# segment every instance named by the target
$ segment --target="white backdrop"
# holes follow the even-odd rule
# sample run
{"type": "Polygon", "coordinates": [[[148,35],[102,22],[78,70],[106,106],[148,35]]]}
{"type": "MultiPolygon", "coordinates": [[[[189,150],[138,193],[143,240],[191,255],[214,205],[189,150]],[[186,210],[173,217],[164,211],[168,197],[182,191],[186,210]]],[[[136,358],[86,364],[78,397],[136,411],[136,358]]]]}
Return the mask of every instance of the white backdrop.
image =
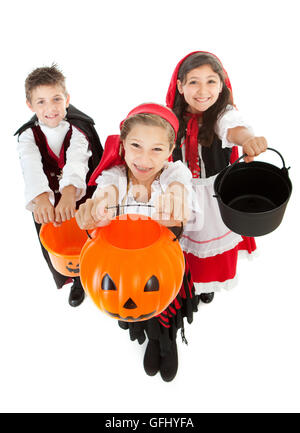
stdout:
{"type": "MultiPolygon", "coordinates": [[[[167,412],[300,411],[300,297],[298,271],[299,171],[299,27],[296,0],[220,1],[209,2],[168,0],[99,2],[95,0],[42,2],[35,0],[20,1],[12,0],[1,9],[1,98],[2,146],[1,182],[2,186],[1,215],[2,240],[1,261],[2,278],[0,304],[0,412],[77,411],[110,412],[167,412]],[[185,326],[189,346],[179,343],[179,372],[174,382],[164,384],[159,375],[149,378],[143,371],[142,360],[145,347],[129,340],[127,333],[119,329],[115,321],[105,316],[87,299],[79,308],[73,309],[67,303],[69,288],[57,291],[41,254],[30,213],[24,210],[23,183],[13,132],[32,115],[25,105],[24,79],[33,68],[57,62],[65,73],[72,103],[93,117],[103,144],[108,134],[117,133],[120,120],[137,104],[148,101],[162,103],[175,65],[186,54],[195,50],[211,51],[220,57],[231,78],[236,104],[253,126],[257,134],[265,135],[270,145],[281,151],[289,165],[294,191],[282,224],[273,234],[257,239],[259,255],[255,260],[239,262],[239,285],[234,291],[217,294],[212,304],[202,305],[191,326],[185,326]]],[[[280,161],[268,152],[263,158],[280,165],[280,161]]]]}

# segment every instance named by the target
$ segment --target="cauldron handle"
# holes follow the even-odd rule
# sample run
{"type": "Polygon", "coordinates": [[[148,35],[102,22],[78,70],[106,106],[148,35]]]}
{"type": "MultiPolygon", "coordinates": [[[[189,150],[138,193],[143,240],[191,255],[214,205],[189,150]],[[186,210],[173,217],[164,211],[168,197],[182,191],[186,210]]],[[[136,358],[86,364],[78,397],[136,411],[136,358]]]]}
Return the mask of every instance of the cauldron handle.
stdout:
{"type": "MultiPolygon", "coordinates": [[[[215,195],[216,198],[218,194],[219,196],[219,193],[223,184],[224,180],[228,175],[232,168],[234,166],[242,159],[248,155],[245,153],[240,157],[232,164],[228,166],[225,172],[223,177],[222,177],[218,186],[217,195],[215,195]]],[[[267,150],[271,150],[278,154],[280,157],[282,161],[283,165],[282,169],[285,171],[287,171],[285,164],[284,158],[283,157],[280,153],[280,152],[273,148],[268,147],[267,150]]]]}

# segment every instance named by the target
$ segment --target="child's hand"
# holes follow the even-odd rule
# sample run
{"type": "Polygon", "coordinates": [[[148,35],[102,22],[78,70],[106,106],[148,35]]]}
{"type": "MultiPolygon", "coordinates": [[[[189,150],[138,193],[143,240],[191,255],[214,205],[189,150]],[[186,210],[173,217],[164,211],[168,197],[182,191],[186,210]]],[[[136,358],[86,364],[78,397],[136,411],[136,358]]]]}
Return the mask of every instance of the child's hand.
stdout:
{"type": "Polygon", "coordinates": [[[53,206],[49,200],[49,196],[48,192],[46,192],[41,194],[34,199],[34,208],[33,213],[35,221],[40,224],[54,222],[54,218],[55,214],[53,206]]]}
{"type": "Polygon", "coordinates": [[[266,150],[268,146],[266,139],[263,137],[249,137],[242,145],[243,149],[243,153],[245,153],[248,155],[244,159],[245,162],[252,162],[255,156],[259,156],[258,155],[266,150]]]}
{"type": "Polygon", "coordinates": [[[97,189],[96,193],[93,199],[89,199],[83,204],[79,208],[76,214],[76,220],[78,224],[81,229],[93,229],[100,226],[104,226],[110,223],[111,219],[113,219],[115,215],[115,208],[118,202],[118,190],[115,186],[111,185],[104,188],[97,189]],[[111,209],[106,209],[109,207],[111,209]]]}
{"type": "Polygon", "coordinates": [[[233,128],[229,128],[227,134],[227,138],[229,142],[234,143],[243,147],[243,153],[247,153],[247,157],[244,158],[245,162],[249,162],[253,161],[254,157],[267,150],[267,140],[263,137],[254,137],[252,132],[247,128],[242,126],[238,126],[233,128]]]}
{"type": "Polygon", "coordinates": [[[106,198],[100,197],[102,198],[89,199],[83,204],[81,205],[76,213],[76,220],[79,227],[86,230],[93,229],[97,227],[102,226],[108,225],[115,214],[114,210],[108,209],[108,202],[106,198]]]}
{"type": "Polygon", "coordinates": [[[75,215],[76,201],[75,196],[76,198],[76,189],[73,185],[69,185],[62,190],[62,194],[58,204],[55,209],[55,220],[54,225],[59,226],[63,222],[68,220],[74,217],[75,215]]]}
{"type": "Polygon", "coordinates": [[[173,182],[167,189],[165,193],[160,195],[157,199],[155,205],[156,211],[153,217],[156,220],[161,224],[167,226],[179,226],[186,223],[189,217],[190,211],[187,202],[187,192],[182,184],[177,183],[173,182]]]}

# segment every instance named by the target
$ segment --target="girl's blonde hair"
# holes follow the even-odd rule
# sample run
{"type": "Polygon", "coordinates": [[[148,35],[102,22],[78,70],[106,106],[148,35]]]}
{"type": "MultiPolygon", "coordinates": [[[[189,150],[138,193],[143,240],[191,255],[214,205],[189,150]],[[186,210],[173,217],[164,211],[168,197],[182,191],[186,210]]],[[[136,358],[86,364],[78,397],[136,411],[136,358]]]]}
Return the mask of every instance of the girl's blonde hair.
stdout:
{"type": "Polygon", "coordinates": [[[156,126],[161,127],[167,131],[170,148],[171,150],[175,142],[175,132],[173,128],[169,122],[159,116],[155,114],[141,113],[143,114],[137,114],[130,117],[125,120],[122,126],[120,136],[121,140],[124,140],[135,125],[141,124],[149,126],[156,126]]]}

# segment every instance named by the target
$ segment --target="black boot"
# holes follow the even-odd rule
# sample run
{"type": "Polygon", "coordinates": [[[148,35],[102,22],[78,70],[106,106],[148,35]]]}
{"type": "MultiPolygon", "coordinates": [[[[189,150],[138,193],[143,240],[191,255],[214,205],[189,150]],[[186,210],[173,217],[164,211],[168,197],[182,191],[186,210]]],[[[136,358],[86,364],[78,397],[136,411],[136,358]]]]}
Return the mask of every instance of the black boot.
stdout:
{"type": "Polygon", "coordinates": [[[160,364],[160,349],[159,340],[149,339],[149,341],[145,352],[144,359],[144,369],[146,373],[150,376],[154,376],[159,370],[160,364]]]}
{"type": "Polygon", "coordinates": [[[200,300],[204,303],[209,304],[207,303],[211,303],[214,298],[214,292],[210,292],[212,293],[204,293],[200,294],[200,300]]]}
{"type": "Polygon", "coordinates": [[[175,377],[177,373],[178,367],[178,359],[177,346],[176,341],[173,341],[170,349],[165,356],[161,357],[160,368],[160,372],[161,376],[164,381],[168,382],[172,381],[175,377]]]}
{"type": "Polygon", "coordinates": [[[83,302],[85,295],[84,291],[82,287],[81,282],[79,277],[76,277],[72,280],[74,281],[72,286],[71,289],[69,297],[69,303],[72,307],[76,307],[80,305],[83,302]]]}

